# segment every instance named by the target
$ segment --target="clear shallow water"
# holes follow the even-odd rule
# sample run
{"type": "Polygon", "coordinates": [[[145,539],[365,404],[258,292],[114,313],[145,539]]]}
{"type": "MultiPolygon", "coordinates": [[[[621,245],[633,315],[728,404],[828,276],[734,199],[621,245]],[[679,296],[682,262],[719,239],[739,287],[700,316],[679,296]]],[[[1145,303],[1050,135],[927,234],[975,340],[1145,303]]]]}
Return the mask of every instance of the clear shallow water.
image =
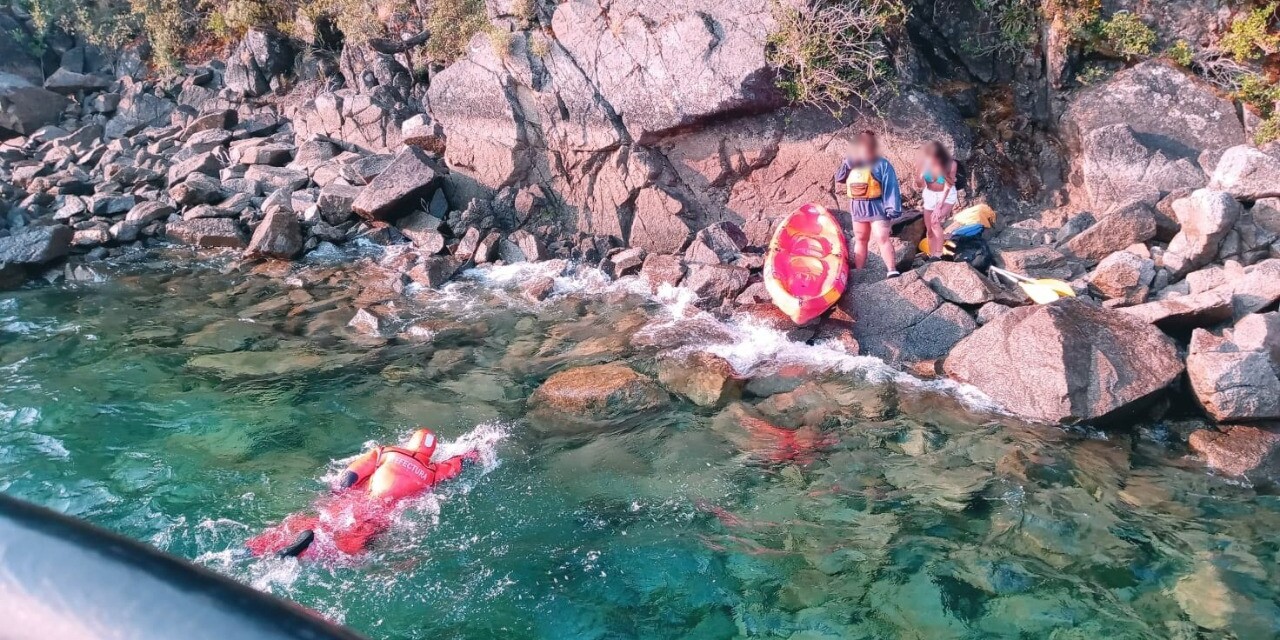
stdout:
{"type": "Polygon", "coordinates": [[[540,305],[523,301],[514,288],[547,267],[510,268],[474,275],[445,292],[389,293],[377,265],[312,265],[274,279],[215,264],[192,269],[145,260],[105,271],[105,282],[15,291],[0,297],[0,490],[82,517],[287,597],[376,638],[1274,638],[1280,630],[1280,502],[1274,494],[1212,476],[1176,443],[1176,425],[1153,425],[1126,432],[1064,431],[1002,417],[962,388],[901,378],[869,359],[851,358],[826,347],[788,344],[773,332],[694,317],[675,291],[657,301],[590,273],[558,280],[558,295],[540,305]],[[251,534],[312,503],[343,463],[369,442],[397,439],[417,424],[432,426],[444,437],[493,440],[488,463],[414,505],[372,552],[347,566],[299,565],[292,561],[234,561],[228,553],[251,534]],[[651,374],[656,353],[666,348],[710,349],[756,377],[743,402],[712,410],[682,402],[633,429],[582,436],[537,429],[523,420],[524,400],[547,375],[571,366],[620,360],[651,374]],[[358,305],[378,311],[387,338],[368,337],[345,327],[358,305]],[[796,430],[794,437],[763,426],[762,420],[796,430]]]}

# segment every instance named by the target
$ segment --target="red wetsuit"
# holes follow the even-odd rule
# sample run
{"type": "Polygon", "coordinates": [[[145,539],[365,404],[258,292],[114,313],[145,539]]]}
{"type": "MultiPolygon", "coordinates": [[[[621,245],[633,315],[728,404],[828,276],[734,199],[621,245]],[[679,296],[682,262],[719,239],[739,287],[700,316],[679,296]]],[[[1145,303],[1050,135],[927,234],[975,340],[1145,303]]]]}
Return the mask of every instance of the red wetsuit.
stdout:
{"type": "Polygon", "coordinates": [[[293,514],[279,524],[245,542],[252,555],[280,554],[311,558],[331,549],[349,555],[361,552],[372,539],[390,527],[398,504],[404,500],[428,491],[436,484],[460,475],[465,462],[477,459],[474,451],[438,462],[430,462],[436,444],[434,434],[421,428],[405,446],[380,446],[366,452],[348,466],[341,483],[345,490],[322,499],[315,504],[315,512],[293,514]]]}

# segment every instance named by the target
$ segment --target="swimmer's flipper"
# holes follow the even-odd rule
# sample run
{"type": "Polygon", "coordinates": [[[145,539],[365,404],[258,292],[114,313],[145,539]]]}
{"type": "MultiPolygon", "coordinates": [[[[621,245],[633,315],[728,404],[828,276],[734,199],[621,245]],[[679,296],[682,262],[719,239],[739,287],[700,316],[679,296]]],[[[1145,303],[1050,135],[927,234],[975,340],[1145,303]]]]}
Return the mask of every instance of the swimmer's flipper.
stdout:
{"type": "Polygon", "coordinates": [[[297,557],[307,550],[314,540],[314,533],[311,529],[307,529],[300,532],[293,543],[279,552],[278,556],[282,558],[287,557],[297,557]]]}

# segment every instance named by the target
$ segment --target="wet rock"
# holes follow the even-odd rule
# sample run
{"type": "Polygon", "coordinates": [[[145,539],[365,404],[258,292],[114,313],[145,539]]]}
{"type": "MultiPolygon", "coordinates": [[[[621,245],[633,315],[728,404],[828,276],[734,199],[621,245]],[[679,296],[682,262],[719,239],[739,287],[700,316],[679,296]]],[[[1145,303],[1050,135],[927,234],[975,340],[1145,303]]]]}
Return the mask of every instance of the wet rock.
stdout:
{"type": "Polygon", "coordinates": [[[1129,251],[1120,251],[1105,257],[1088,277],[1089,283],[1106,298],[1127,305],[1141,304],[1147,299],[1151,285],[1155,277],[1155,264],[1153,260],[1138,255],[1129,251]]]}
{"type": "Polygon", "coordinates": [[[353,211],[368,220],[390,220],[406,212],[411,207],[416,206],[421,199],[429,199],[440,180],[432,160],[421,149],[410,147],[400,152],[386,168],[363,189],[352,205],[353,211]]]}
{"type": "Polygon", "coordinates": [[[471,259],[477,264],[483,264],[491,262],[497,258],[502,238],[500,233],[495,230],[492,230],[482,237],[477,245],[475,253],[471,259]]]}
{"type": "Polygon", "coordinates": [[[1217,253],[1223,239],[1242,213],[1242,206],[1227,193],[1202,189],[1192,193],[1189,197],[1177,200],[1172,204],[1182,228],[1169,244],[1163,256],[1163,266],[1168,269],[1173,277],[1177,278],[1208,263],[1217,253]]]}
{"type": "Polygon", "coordinates": [[[400,220],[397,225],[401,232],[425,255],[433,255],[441,252],[445,245],[445,240],[442,230],[444,221],[422,210],[400,220]]]}
{"type": "Polygon", "coordinates": [[[651,291],[656,293],[664,284],[673,287],[678,285],[684,277],[686,268],[679,256],[657,253],[649,253],[645,258],[640,271],[639,278],[648,285],[651,291]]]}
{"type": "Polygon", "coordinates": [[[513,232],[503,239],[498,249],[502,260],[507,263],[530,262],[536,262],[549,257],[542,242],[538,237],[526,230],[521,229],[513,232]]]}
{"type": "Polygon", "coordinates": [[[25,280],[27,276],[25,268],[21,265],[13,263],[0,262],[0,291],[13,289],[19,287],[25,280]]]}
{"type": "Polygon", "coordinates": [[[1202,429],[1192,432],[1188,437],[1188,445],[1195,454],[1203,458],[1210,467],[1228,475],[1249,477],[1258,480],[1280,478],[1280,434],[1273,430],[1251,426],[1224,426],[1219,429],[1202,429]]]}
{"type": "Polygon", "coordinates": [[[293,212],[284,208],[275,208],[270,210],[256,228],[249,242],[244,254],[246,258],[262,258],[288,260],[299,254],[303,247],[303,236],[300,222],[293,212]]]}
{"type": "Polygon", "coordinates": [[[939,295],[946,300],[957,304],[968,305],[981,305],[994,300],[999,296],[1000,290],[991,282],[966,262],[939,261],[927,265],[920,270],[922,279],[939,295]]]}
{"type": "Polygon", "coordinates": [[[366,308],[359,308],[349,322],[347,326],[359,334],[370,336],[381,336],[382,332],[381,323],[381,318],[376,314],[366,308]]]}
{"type": "Polygon", "coordinates": [[[239,226],[235,221],[227,218],[210,218],[185,221],[170,222],[164,226],[166,235],[173,242],[205,248],[245,248],[246,239],[239,226]]]}
{"type": "Polygon", "coordinates": [[[461,260],[452,256],[429,256],[420,261],[416,266],[407,273],[409,278],[420,285],[431,288],[438,288],[454,277],[464,264],[461,260]]]}
{"type": "Polygon", "coordinates": [[[1210,189],[1226,192],[1238,200],[1251,202],[1262,199],[1280,196],[1280,159],[1248,145],[1238,145],[1227,150],[1216,165],[1210,185],[1210,189]]]}
{"type": "Polygon", "coordinates": [[[669,390],[687,398],[696,405],[704,407],[718,407],[741,397],[745,381],[726,360],[713,354],[699,351],[683,356],[671,356],[660,358],[657,364],[658,381],[669,390]]]}
{"type": "Polygon", "coordinates": [[[1212,326],[1231,318],[1233,310],[1233,297],[1229,291],[1216,289],[1193,295],[1172,297],[1125,308],[1120,310],[1170,332],[1184,331],[1197,327],[1205,327],[1212,326]]]}
{"type": "Polygon", "coordinates": [[[954,379],[974,385],[1010,411],[1035,419],[1051,422],[1072,422],[1107,418],[1148,398],[1178,378],[1184,367],[1173,342],[1154,327],[1127,314],[1094,307],[1078,299],[1066,299],[1047,305],[1018,308],[993,320],[956,345],[943,364],[946,374],[954,379]]]}
{"type": "Polygon", "coordinates": [[[813,338],[816,332],[816,321],[803,326],[798,325],[775,305],[768,303],[756,303],[754,304],[741,304],[733,310],[733,318],[738,321],[749,325],[766,328],[784,334],[787,339],[794,342],[806,342],[813,338]]]}
{"type": "Polygon", "coordinates": [[[16,265],[32,265],[43,264],[64,256],[69,253],[74,232],[71,228],[63,225],[52,225],[21,232],[7,237],[0,237],[0,263],[16,265]]]}
{"type": "Polygon", "coordinates": [[[647,251],[639,246],[635,248],[620,250],[606,258],[605,265],[605,271],[612,278],[619,278],[640,273],[647,251]]]}
{"type": "Polygon", "coordinates": [[[700,303],[710,307],[716,307],[734,299],[748,284],[750,272],[742,267],[714,264],[690,264],[688,268],[688,273],[683,282],[683,286],[693,291],[698,297],[700,303]]]}
{"type": "Polygon", "coordinates": [[[1070,239],[1060,247],[1067,255],[1075,257],[1091,265],[1095,264],[1104,258],[1133,244],[1145,242],[1155,237],[1157,228],[1154,211],[1150,205],[1139,201],[1134,201],[1117,207],[1104,215],[1084,231],[1070,239]]]}
{"type": "Polygon", "coordinates": [[[1215,560],[1206,558],[1198,562],[1194,571],[1180,578],[1172,589],[1172,596],[1193,623],[1202,629],[1225,632],[1239,639],[1255,639],[1274,638],[1280,631],[1280,607],[1266,595],[1266,586],[1246,574],[1230,570],[1218,565],[1227,561],[1222,558],[1215,560]]]}
{"type": "Polygon", "coordinates": [[[613,363],[572,369],[555,374],[546,380],[529,398],[529,418],[534,427],[545,432],[568,433],[586,433],[600,428],[627,426],[666,406],[669,400],[666,393],[652,381],[620,363],[613,363]]]}
{"type": "Polygon", "coordinates": [[[112,240],[118,243],[128,243],[137,240],[144,225],[126,220],[122,220],[112,225],[109,229],[109,234],[112,240]]]}
{"type": "Polygon", "coordinates": [[[921,277],[919,273],[911,271],[899,277],[851,287],[837,304],[849,316],[857,319],[852,329],[863,354],[872,355],[893,363],[901,363],[935,359],[943,356],[958,342],[976,328],[976,322],[960,308],[943,300],[921,277]]]}
{"type": "Polygon", "coordinates": [[[554,278],[544,276],[535,278],[521,286],[521,295],[527,300],[531,302],[540,302],[546,300],[554,292],[555,284],[554,278]]]}

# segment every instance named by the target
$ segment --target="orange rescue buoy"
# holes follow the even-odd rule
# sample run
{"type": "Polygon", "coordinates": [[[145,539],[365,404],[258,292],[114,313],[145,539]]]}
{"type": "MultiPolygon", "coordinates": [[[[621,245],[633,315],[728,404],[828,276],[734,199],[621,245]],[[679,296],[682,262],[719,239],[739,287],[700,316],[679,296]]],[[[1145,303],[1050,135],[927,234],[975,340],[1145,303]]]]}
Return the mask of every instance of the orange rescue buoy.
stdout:
{"type": "Polygon", "coordinates": [[[834,216],[823,207],[815,204],[805,204],[785,218],[774,232],[764,266],[764,283],[775,305],[798,324],[803,325],[818,317],[833,305],[843,295],[848,279],[847,251],[842,229],[834,216]]]}

